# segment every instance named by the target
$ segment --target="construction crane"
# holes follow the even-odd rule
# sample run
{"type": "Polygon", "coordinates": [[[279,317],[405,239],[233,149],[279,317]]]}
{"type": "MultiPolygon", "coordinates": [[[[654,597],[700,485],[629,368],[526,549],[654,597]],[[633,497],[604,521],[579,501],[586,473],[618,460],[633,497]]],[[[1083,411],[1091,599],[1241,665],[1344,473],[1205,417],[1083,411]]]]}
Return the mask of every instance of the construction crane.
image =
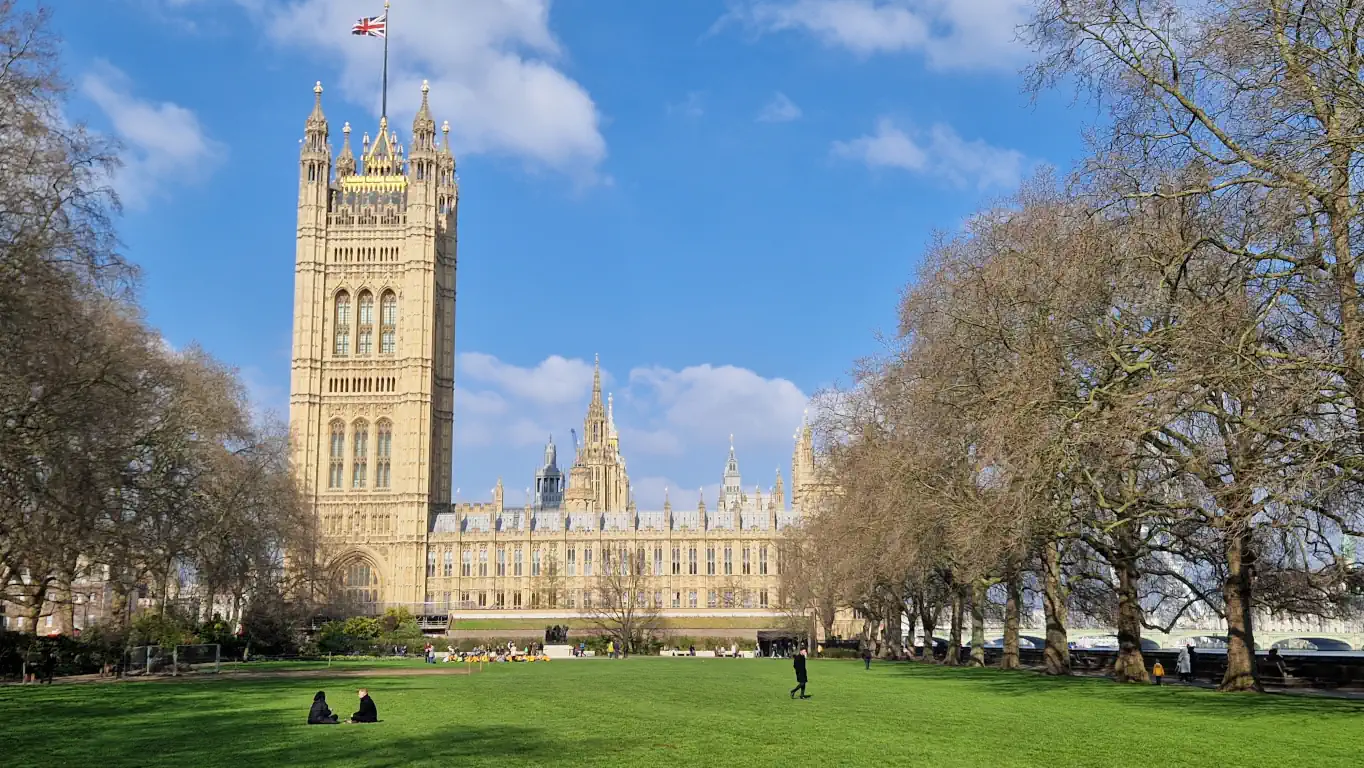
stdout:
{"type": "Polygon", "coordinates": [[[575,452],[579,449],[578,440],[576,433],[576,429],[571,428],[570,430],[573,441],[575,452]]]}

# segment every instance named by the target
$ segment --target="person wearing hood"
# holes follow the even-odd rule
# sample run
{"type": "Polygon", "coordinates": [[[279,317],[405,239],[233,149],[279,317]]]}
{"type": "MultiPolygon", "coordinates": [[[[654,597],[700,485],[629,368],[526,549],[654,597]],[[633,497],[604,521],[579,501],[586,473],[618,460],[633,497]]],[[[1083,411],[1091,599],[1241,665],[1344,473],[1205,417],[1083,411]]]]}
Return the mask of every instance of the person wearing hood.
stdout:
{"type": "Polygon", "coordinates": [[[330,711],[325,699],[325,693],[319,690],[315,695],[308,718],[308,724],[338,724],[338,717],[330,711]]]}

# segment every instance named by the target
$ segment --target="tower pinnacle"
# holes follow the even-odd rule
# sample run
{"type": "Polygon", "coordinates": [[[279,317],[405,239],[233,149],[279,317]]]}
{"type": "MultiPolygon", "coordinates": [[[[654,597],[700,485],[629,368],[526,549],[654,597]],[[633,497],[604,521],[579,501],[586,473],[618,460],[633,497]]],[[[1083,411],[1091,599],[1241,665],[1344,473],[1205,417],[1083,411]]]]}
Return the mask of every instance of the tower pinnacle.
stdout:
{"type": "Polygon", "coordinates": [[[343,147],[340,156],[338,157],[336,166],[338,176],[342,177],[354,175],[356,167],[355,158],[350,143],[351,126],[347,121],[343,126],[342,130],[343,134],[343,147]]]}
{"type": "Polygon", "coordinates": [[[305,123],[305,135],[303,145],[304,152],[319,153],[327,152],[328,125],[322,107],[321,99],[323,90],[320,81],[317,81],[314,87],[315,101],[312,109],[305,123]]]}
{"type": "Polygon", "coordinates": [[[601,382],[599,354],[594,354],[594,368],[593,393],[592,402],[600,406],[601,400],[601,382]]]}

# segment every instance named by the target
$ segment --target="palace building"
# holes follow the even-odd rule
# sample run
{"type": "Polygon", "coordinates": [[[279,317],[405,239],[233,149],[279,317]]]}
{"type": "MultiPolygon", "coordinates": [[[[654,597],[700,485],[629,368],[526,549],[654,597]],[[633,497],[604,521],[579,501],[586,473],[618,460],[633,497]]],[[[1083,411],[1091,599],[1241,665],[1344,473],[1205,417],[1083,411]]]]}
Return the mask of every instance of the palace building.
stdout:
{"type": "Polygon", "coordinates": [[[374,136],[364,134],[357,155],[347,122],[339,155],[332,157],[320,83],[301,146],[290,413],[295,467],[320,526],[323,556],[348,604],[365,613],[403,604],[419,615],[573,617],[590,606],[606,563],[629,561],[643,577],[632,598],[651,603],[665,616],[779,616],[780,538],[821,490],[808,426],[797,433],[789,505],[780,471],[770,491],[744,491],[732,439],[719,498],[683,508],[639,509],[634,502],[609,395],[603,400],[599,363],[572,466],[563,472],[552,437],[534,479],[534,494],[523,507],[507,505],[500,479],[489,502],[452,504],[450,487],[453,449],[458,183],[447,122],[438,137],[424,86],[407,147],[383,117],[374,136]]]}

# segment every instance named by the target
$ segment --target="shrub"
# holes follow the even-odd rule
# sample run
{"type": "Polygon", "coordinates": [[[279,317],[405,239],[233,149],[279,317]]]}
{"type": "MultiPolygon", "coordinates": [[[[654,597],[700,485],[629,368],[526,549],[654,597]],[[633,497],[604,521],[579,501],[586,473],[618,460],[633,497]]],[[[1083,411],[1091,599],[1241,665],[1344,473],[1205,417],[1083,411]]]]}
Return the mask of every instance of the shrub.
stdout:
{"type": "Polygon", "coordinates": [[[164,614],[149,613],[138,617],[131,624],[127,639],[127,647],[149,646],[160,646],[164,648],[172,648],[177,645],[193,643],[195,639],[195,628],[193,624],[171,613],[164,614]]]}

